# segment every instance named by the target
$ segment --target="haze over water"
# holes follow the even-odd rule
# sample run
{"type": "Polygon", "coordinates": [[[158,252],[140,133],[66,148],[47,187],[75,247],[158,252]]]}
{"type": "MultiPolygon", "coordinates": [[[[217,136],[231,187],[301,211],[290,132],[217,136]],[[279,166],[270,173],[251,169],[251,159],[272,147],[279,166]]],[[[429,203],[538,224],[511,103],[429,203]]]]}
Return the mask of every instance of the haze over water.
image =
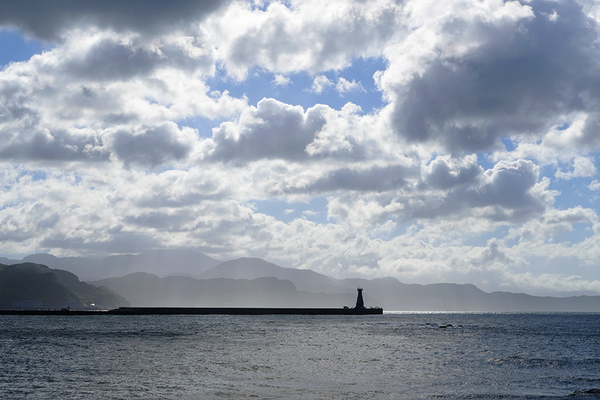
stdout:
{"type": "Polygon", "coordinates": [[[170,399],[243,398],[374,398],[413,399],[438,398],[456,399],[543,398],[595,398],[600,388],[600,314],[507,314],[403,313],[378,316],[90,316],[51,317],[1,316],[0,329],[0,398],[46,399],[50,398],[87,399],[153,398],[170,399]]]}

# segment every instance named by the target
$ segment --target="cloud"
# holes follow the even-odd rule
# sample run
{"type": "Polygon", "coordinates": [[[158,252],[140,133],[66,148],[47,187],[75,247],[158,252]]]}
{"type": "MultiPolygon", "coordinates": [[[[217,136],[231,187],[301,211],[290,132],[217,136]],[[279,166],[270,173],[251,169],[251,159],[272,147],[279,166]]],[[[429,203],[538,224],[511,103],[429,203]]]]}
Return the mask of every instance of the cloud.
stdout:
{"type": "Polygon", "coordinates": [[[323,75],[319,75],[314,78],[313,83],[311,89],[311,91],[317,94],[321,94],[325,88],[326,88],[333,85],[333,82],[323,75]]]}
{"type": "MultiPolygon", "coordinates": [[[[497,291],[503,285],[541,287],[592,287],[600,257],[600,225],[594,206],[597,199],[564,195],[551,189],[557,179],[590,178],[589,190],[600,190],[595,174],[598,148],[599,7],[567,0],[515,2],[463,0],[358,1],[354,0],[271,2],[122,2],[110,7],[97,1],[18,2],[0,2],[0,26],[53,42],[55,46],[22,62],[8,63],[0,72],[0,249],[4,255],[48,251],[56,255],[107,254],[170,247],[196,248],[224,259],[245,256],[263,257],[286,266],[310,268],[338,277],[391,275],[409,282],[475,282],[497,291]],[[376,88],[366,90],[374,77],[376,88]],[[358,104],[342,101],[346,95],[358,104]]],[[[587,193],[580,179],[569,183],[587,193]]]]}
{"type": "MultiPolygon", "coordinates": [[[[552,194],[545,191],[548,181],[537,182],[539,177],[539,169],[530,161],[521,160],[513,162],[500,162],[490,169],[481,174],[478,167],[461,166],[464,172],[455,172],[453,178],[456,187],[448,186],[449,190],[435,195],[426,196],[425,192],[410,199],[400,215],[404,221],[410,221],[415,218],[424,219],[436,218],[454,215],[462,215],[466,212],[473,215],[494,221],[523,221],[539,215],[546,209],[553,199],[552,194]]],[[[436,171],[425,176],[433,183],[439,185],[437,180],[440,175],[449,175],[441,160],[429,170],[436,171]]]]}
{"type": "Polygon", "coordinates": [[[170,212],[172,213],[154,211],[148,212],[144,212],[139,215],[133,216],[128,216],[123,219],[124,223],[143,227],[173,231],[181,230],[183,226],[185,226],[187,222],[193,221],[193,215],[187,210],[183,210],[180,212],[170,212]]]}
{"type": "Polygon", "coordinates": [[[71,251],[75,250],[81,252],[90,254],[115,253],[127,254],[128,253],[139,253],[160,247],[160,241],[148,235],[137,232],[123,232],[121,233],[116,233],[109,238],[104,240],[84,240],[78,237],[65,237],[54,234],[44,239],[40,242],[40,246],[47,248],[56,248],[71,251]]]}
{"type": "MultiPolygon", "coordinates": [[[[57,130],[52,132],[47,129],[37,130],[28,134],[19,135],[15,135],[0,146],[0,160],[8,160],[21,161],[25,160],[38,161],[104,161],[108,159],[108,154],[94,150],[98,143],[97,139],[94,135],[82,134],[74,134],[61,130],[57,130]]],[[[0,135],[6,138],[9,134],[0,129],[0,135]]]]}
{"type": "Polygon", "coordinates": [[[342,77],[340,77],[337,82],[335,86],[336,89],[340,95],[350,92],[357,91],[361,92],[365,92],[364,88],[360,82],[356,82],[354,79],[350,82],[342,77]]]}
{"type": "Polygon", "coordinates": [[[291,81],[292,80],[288,77],[283,75],[277,74],[276,74],[273,80],[273,83],[277,84],[275,85],[286,87],[291,81]]]}
{"type": "Polygon", "coordinates": [[[109,33],[97,33],[89,37],[70,36],[59,46],[23,62],[10,64],[0,72],[0,159],[20,161],[85,162],[107,161],[110,154],[108,139],[111,135],[122,146],[134,146],[131,158],[116,149],[119,158],[147,165],[157,165],[171,159],[181,161],[190,150],[194,139],[188,134],[178,133],[177,146],[174,142],[158,141],[166,136],[155,132],[136,137],[136,145],[126,139],[122,132],[136,132],[143,123],[146,127],[161,126],[190,117],[220,118],[235,115],[247,106],[247,100],[233,98],[226,92],[212,92],[202,79],[202,73],[211,72],[203,57],[195,58],[187,55],[183,48],[168,44],[153,49],[131,41],[122,41],[109,33]],[[165,145],[155,151],[148,148],[152,134],[155,145],[165,145]],[[149,154],[152,150],[154,156],[141,160],[141,153],[149,154]],[[187,149],[181,148],[184,135],[187,149]],[[168,157],[161,157],[161,153],[170,153],[168,157]],[[138,145],[147,146],[141,151],[138,145]]]}
{"type": "Polygon", "coordinates": [[[288,105],[273,99],[264,99],[259,101],[256,107],[249,107],[241,116],[238,123],[226,122],[213,130],[213,138],[206,141],[210,146],[207,157],[209,160],[225,162],[247,162],[262,159],[282,159],[297,160],[306,157],[305,147],[314,140],[316,133],[325,125],[324,110],[328,107],[319,105],[309,108],[305,113],[302,107],[288,105]]]}
{"type": "Polygon", "coordinates": [[[553,209],[546,212],[544,216],[544,221],[548,224],[555,224],[566,223],[570,224],[579,223],[593,223],[598,221],[598,218],[596,214],[593,210],[584,208],[579,206],[565,210],[559,210],[553,209]]]}
{"type": "Polygon", "coordinates": [[[435,189],[449,189],[456,186],[476,183],[481,177],[483,173],[483,169],[479,166],[475,155],[470,155],[461,160],[447,156],[439,156],[428,165],[424,169],[423,183],[435,189]]]}
{"type": "Polygon", "coordinates": [[[555,172],[555,177],[559,179],[563,179],[568,180],[577,177],[591,177],[595,176],[597,171],[595,166],[593,160],[585,157],[576,157],[573,162],[573,171],[567,172],[563,172],[559,169],[555,172]]]}
{"type": "Polygon", "coordinates": [[[191,132],[179,131],[175,123],[170,122],[154,127],[145,127],[133,133],[122,130],[119,130],[113,133],[110,138],[110,147],[119,160],[123,161],[125,165],[136,164],[149,167],[155,167],[165,163],[184,159],[190,152],[193,145],[193,137],[191,132]]]}
{"type": "Polygon", "coordinates": [[[396,166],[374,167],[364,170],[355,170],[347,168],[339,169],[328,173],[311,184],[305,187],[293,190],[308,193],[327,193],[339,191],[380,192],[390,191],[402,188],[407,184],[405,177],[414,175],[414,170],[401,165],[396,166]]]}
{"type": "Polygon", "coordinates": [[[160,54],[145,48],[137,48],[130,44],[119,43],[107,38],[89,47],[82,57],[73,57],[65,63],[61,65],[61,69],[72,79],[84,79],[89,82],[99,81],[124,80],[132,79],[138,76],[146,76],[159,65],[173,62],[160,54]]]}
{"type": "Polygon", "coordinates": [[[589,188],[591,190],[597,191],[600,190],[600,182],[598,180],[594,180],[590,183],[589,188]]]}
{"type": "MultiPolygon", "coordinates": [[[[392,123],[397,133],[408,141],[417,143],[432,142],[440,143],[451,153],[486,151],[499,147],[499,138],[514,135],[543,134],[564,115],[577,112],[588,112],[595,117],[599,98],[596,88],[600,80],[600,71],[595,67],[599,59],[596,22],[584,15],[579,5],[572,1],[558,2],[532,1],[522,4],[515,2],[498,3],[485,10],[474,3],[461,4],[471,12],[422,14],[422,23],[396,50],[389,69],[378,76],[379,83],[393,101],[392,123]],[[413,68],[401,73],[397,63],[403,63],[413,68]],[[558,13],[557,19],[549,19],[545,13],[558,13]]],[[[458,7],[459,2],[450,2],[446,8],[458,7]]],[[[585,142],[593,141],[591,132],[586,135],[585,142]]]]}
{"type": "Polygon", "coordinates": [[[207,16],[222,7],[227,5],[228,1],[209,0],[198,2],[183,0],[174,0],[167,4],[159,0],[147,0],[142,2],[134,0],[124,0],[116,4],[109,6],[102,0],[90,0],[82,2],[75,0],[57,0],[50,3],[43,0],[31,0],[26,3],[16,0],[7,0],[0,3],[0,25],[18,28],[38,38],[46,40],[57,40],[66,30],[75,28],[80,25],[93,25],[103,29],[111,29],[122,32],[132,31],[141,33],[145,35],[155,35],[175,30],[188,28],[194,22],[207,16]]]}
{"type": "Polygon", "coordinates": [[[219,50],[219,55],[230,74],[240,80],[244,79],[250,68],[256,67],[277,73],[289,73],[307,70],[313,76],[328,70],[345,68],[350,64],[349,60],[358,57],[367,57],[379,54],[385,40],[394,35],[399,28],[397,10],[401,6],[389,1],[370,1],[372,2],[338,0],[325,2],[312,0],[290,3],[272,2],[264,9],[258,9],[244,2],[233,3],[220,18],[209,18],[202,28],[207,37],[219,50]]]}

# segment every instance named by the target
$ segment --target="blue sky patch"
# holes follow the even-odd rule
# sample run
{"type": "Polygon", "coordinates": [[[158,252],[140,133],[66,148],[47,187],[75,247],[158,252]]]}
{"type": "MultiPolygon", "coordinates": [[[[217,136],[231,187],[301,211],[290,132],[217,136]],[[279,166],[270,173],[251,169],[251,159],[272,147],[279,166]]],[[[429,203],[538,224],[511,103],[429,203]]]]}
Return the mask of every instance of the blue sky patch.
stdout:
{"type": "Polygon", "coordinates": [[[17,62],[29,60],[33,55],[42,53],[46,48],[39,41],[31,39],[25,39],[17,30],[4,30],[0,29],[0,49],[3,49],[0,53],[0,66],[5,66],[12,62],[17,62]]]}

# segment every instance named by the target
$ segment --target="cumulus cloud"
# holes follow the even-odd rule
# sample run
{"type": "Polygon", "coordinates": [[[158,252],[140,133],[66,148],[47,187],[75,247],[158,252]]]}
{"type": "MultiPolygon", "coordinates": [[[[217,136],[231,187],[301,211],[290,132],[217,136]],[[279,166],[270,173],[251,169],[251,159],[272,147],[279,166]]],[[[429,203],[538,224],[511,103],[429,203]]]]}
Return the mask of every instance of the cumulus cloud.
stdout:
{"type": "Polygon", "coordinates": [[[397,22],[399,5],[389,1],[373,1],[369,2],[340,0],[326,2],[315,0],[294,2],[290,7],[284,2],[272,2],[264,9],[255,8],[245,2],[233,3],[220,18],[209,18],[203,30],[211,42],[215,43],[225,66],[230,73],[239,79],[243,79],[251,67],[258,66],[270,71],[286,73],[300,71],[308,71],[312,75],[316,75],[323,71],[347,67],[351,58],[380,54],[381,47],[387,38],[391,37],[400,26],[397,22]]]}
{"type": "Polygon", "coordinates": [[[591,177],[595,176],[597,171],[593,161],[589,158],[583,157],[576,157],[573,162],[573,171],[563,172],[562,170],[558,169],[555,174],[555,178],[568,180],[577,177],[591,177]]]}
{"type": "Polygon", "coordinates": [[[196,2],[184,0],[174,0],[167,4],[161,1],[152,0],[144,1],[128,0],[120,1],[118,5],[108,7],[104,1],[96,0],[91,0],[83,2],[75,0],[58,0],[51,3],[43,0],[31,0],[26,3],[16,0],[8,0],[0,3],[0,25],[21,29],[38,38],[48,40],[56,40],[67,30],[78,26],[91,24],[103,29],[113,29],[117,31],[133,31],[149,35],[154,35],[167,32],[179,28],[187,28],[194,22],[205,17],[219,8],[226,5],[228,1],[209,0],[200,2],[196,2]]]}
{"type": "Polygon", "coordinates": [[[317,94],[321,94],[325,88],[326,88],[333,85],[333,82],[323,75],[319,75],[314,78],[313,83],[311,89],[311,91],[317,94]]]}
{"type": "MultiPolygon", "coordinates": [[[[553,198],[551,193],[546,192],[547,181],[538,182],[539,176],[539,169],[530,161],[521,160],[513,162],[500,162],[490,169],[480,174],[480,169],[476,167],[470,170],[466,168],[462,178],[467,181],[472,180],[470,185],[459,185],[434,196],[417,195],[411,198],[401,214],[402,218],[409,221],[414,218],[427,219],[453,215],[461,215],[466,211],[477,216],[495,221],[523,221],[539,215],[551,204],[553,198]]],[[[433,167],[440,170],[435,173],[445,176],[452,176],[442,167],[433,167]]],[[[455,173],[450,182],[460,183],[460,172],[455,173]]],[[[429,175],[428,178],[435,180],[439,175],[429,175]]]]}
{"type": "MultiPolygon", "coordinates": [[[[337,276],[394,276],[410,282],[446,281],[484,283],[496,291],[502,284],[542,287],[592,287],[597,278],[591,270],[600,262],[600,226],[592,198],[587,205],[552,190],[551,179],[595,178],[598,148],[599,7],[587,2],[534,0],[529,2],[458,0],[440,2],[416,0],[256,2],[123,2],[111,7],[97,1],[17,2],[0,2],[0,26],[53,42],[55,46],[22,62],[9,63],[0,72],[0,247],[2,255],[46,251],[61,255],[133,252],[165,247],[193,247],[224,259],[245,256],[263,257],[286,266],[304,267],[337,276]],[[569,274],[551,274],[542,267],[566,259],[573,260],[569,274]],[[377,88],[363,95],[373,78],[377,88]],[[371,106],[378,89],[382,103],[371,106]],[[337,105],[313,104],[334,99],[337,105]],[[356,103],[343,104],[346,94],[356,103]]],[[[600,190],[596,179],[587,188],[600,190]]]]}
{"type": "Polygon", "coordinates": [[[414,175],[414,170],[401,165],[381,167],[375,167],[364,170],[355,170],[347,168],[332,171],[306,187],[293,189],[294,191],[326,193],[339,191],[380,192],[389,191],[399,189],[407,184],[405,177],[414,175]]]}
{"type": "Polygon", "coordinates": [[[238,123],[226,122],[213,130],[213,138],[206,142],[209,147],[207,151],[208,159],[218,161],[246,162],[265,158],[270,159],[287,159],[296,160],[306,157],[305,147],[314,140],[316,133],[325,125],[324,110],[328,107],[319,105],[312,107],[305,112],[301,107],[288,105],[273,99],[263,99],[254,107],[249,107],[241,116],[238,123]]]}
{"type": "MultiPolygon", "coordinates": [[[[138,130],[140,125],[161,126],[191,116],[218,117],[235,115],[247,105],[246,98],[234,99],[226,92],[212,92],[198,75],[211,70],[202,59],[189,56],[181,46],[169,45],[153,49],[127,40],[123,41],[109,33],[98,33],[90,37],[70,37],[61,45],[26,62],[10,64],[0,72],[0,158],[7,160],[34,161],[46,160],[70,162],[108,160],[107,137],[114,137],[112,142],[128,146],[133,144],[122,135],[114,135],[115,131],[130,132],[138,130]]],[[[179,160],[190,151],[168,145],[153,151],[159,153],[171,151],[172,159],[179,160]]],[[[148,154],[149,149],[141,150],[135,144],[132,158],[140,162],[140,151],[148,154]]],[[[141,164],[161,164],[160,157],[151,157],[141,164]]],[[[189,148],[191,139],[188,133],[186,142],[189,148]]],[[[125,154],[121,151],[120,158],[125,160],[125,154]]],[[[155,145],[167,143],[155,141],[155,145]]]]}
{"type": "Polygon", "coordinates": [[[424,172],[423,183],[436,189],[448,189],[460,185],[476,183],[481,177],[483,173],[483,169],[479,166],[475,155],[471,155],[461,159],[456,159],[449,156],[439,156],[424,168],[424,172]]]}
{"type": "MultiPolygon", "coordinates": [[[[397,133],[411,142],[436,141],[453,153],[490,150],[499,145],[498,139],[509,135],[542,134],[563,115],[576,112],[588,112],[595,116],[598,102],[598,94],[595,88],[600,76],[595,66],[598,61],[596,22],[587,17],[574,1],[557,2],[532,1],[521,4],[516,2],[496,3],[485,9],[474,3],[460,4],[469,8],[472,12],[421,14],[425,10],[415,6],[413,18],[421,17],[418,27],[395,51],[389,69],[378,76],[381,87],[388,92],[393,102],[392,122],[397,133]],[[411,68],[401,73],[395,63],[408,63],[411,68]],[[558,18],[548,18],[547,14],[556,11],[558,18]],[[415,48],[417,42],[421,44],[421,48],[415,48]]],[[[459,2],[451,2],[446,6],[446,10],[459,6],[459,2]]],[[[585,140],[593,140],[590,132],[585,140]]]]}
{"type": "Polygon", "coordinates": [[[283,75],[277,74],[276,74],[273,81],[276,85],[285,87],[286,86],[291,82],[291,79],[288,77],[283,75]]]}
{"type": "Polygon", "coordinates": [[[342,95],[346,93],[355,91],[364,92],[365,90],[361,83],[357,82],[353,79],[351,82],[342,77],[340,77],[336,83],[335,87],[339,94],[342,95]]]}
{"type": "Polygon", "coordinates": [[[17,135],[11,135],[0,129],[0,136],[7,138],[3,145],[0,145],[0,160],[10,160],[21,161],[25,160],[42,161],[98,161],[107,160],[108,154],[103,152],[94,150],[98,143],[97,139],[94,135],[84,134],[74,134],[61,130],[57,130],[52,132],[47,129],[39,129],[27,134],[17,135]],[[14,136],[8,139],[7,136],[14,136]]]}
{"type": "Polygon", "coordinates": [[[119,130],[113,133],[110,138],[110,143],[112,150],[117,157],[127,165],[132,164],[138,164],[142,166],[155,167],[169,161],[175,161],[184,159],[190,152],[193,145],[193,134],[187,130],[180,131],[175,123],[170,122],[154,127],[145,127],[136,132],[131,133],[123,130],[119,130]]]}

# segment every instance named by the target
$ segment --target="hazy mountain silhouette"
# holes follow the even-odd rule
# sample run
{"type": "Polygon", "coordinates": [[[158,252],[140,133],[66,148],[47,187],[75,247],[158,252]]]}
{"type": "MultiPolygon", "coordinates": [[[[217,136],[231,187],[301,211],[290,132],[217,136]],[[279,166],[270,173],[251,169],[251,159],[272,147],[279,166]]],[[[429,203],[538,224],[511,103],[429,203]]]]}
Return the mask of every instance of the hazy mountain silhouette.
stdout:
{"type": "Polygon", "coordinates": [[[340,307],[344,305],[353,306],[356,298],[356,294],[338,294],[310,293],[302,291],[298,291],[292,282],[272,277],[263,277],[251,280],[219,278],[211,279],[195,279],[190,277],[176,276],[162,278],[142,272],[138,272],[124,277],[106,279],[92,283],[96,285],[106,286],[116,293],[128,299],[132,306],[200,306],[225,307],[229,306],[244,307],[340,307]]]}
{"type": "Polygon", "coordinates": [[[81,279],[86,281],[123,276],[136,272],[146,272],[161,276],[173,274],[188,275],[197,275],[222,262],[198,252],[189,250],[166,250],[156,250],[143,253],[139,255],[121,255],[111,256],[98,260],[80,257],[72,257],[60,258],[47,254],[36,254],[25,257],[22,262],[32,262],[46,265],[52,268],[65,270],[74,273],[81,279]]]}
{"type": "Polygon", "coordinates": [[[425,285],[400,283],[397,279],[388,277],[370,280],[360,279],[348,279],[337,281],[342,285],[355,287],[360,286],[383,304],[384,309],[400,311],[534,311],[542,312],[559,311],[600,311],[600,296],[575,296],[562,298],[550,297],[543,297],[517,293],[499,292],[486,293],[472,284],[453,284],[445,283],[425,285]]]}
{"type": "Polygon", "coordinates": [[[13,301],[40,301],[45,306],[51,306],[61,302],[80,303],[84,306],[89,306],[93,304],[99,308],[108,309],[129,305],[127,301],[104,287],[97,287],[81,281],[73,274],[66,271],[51,269],[43,265],[32,263],[19,263],[21,264],[6,265],[0,264],[0,306],[10,306],[13,301]]]}
{"type": "Polygon", "coordinates": [[[7,265],[11,265],[20,263],[23,262],[19,260],[9,259],[4,257],[0,257],[0,264],[7,265]]]}
{"type": "Polygon", "coordinates": [[[129,301],[135,306],[185,306],[203,305],[208,306],[329,307],[354,306],[357,286],[364,287],[365,302],[367,306],[383,306],[385,310],[410,311],[600,311],[600,296],[542,297],[515,293],[499,292],[487,293],[471,284],[433,284],[429,285],[405,284],[394,278],[364,279],[345,279],[337,280],[314,271],[285,268],[258,258],[243,258],[221,262],[197,252],[180,250],[163,250],[134,255],[113,256],[98,260],[74,257],[60,258],[45,254],[31,255],[24,259],[72,272],[82,279],[106,286],[129,301]]]}
{"type": "Polygon", "coordinates": [[[352,291],[340,286],[335,280],[325,275],[309,270],[289,268],[285,268],[258,258],[242,258],[221,263],[196,277],[203,279],[225,278],[234,279],[247,279],[249,280],[266,277],[273,277],[284,280],[291,281],[298,290],[302,291],[332,293],[355,293],[355,287],[352,291]]]}

